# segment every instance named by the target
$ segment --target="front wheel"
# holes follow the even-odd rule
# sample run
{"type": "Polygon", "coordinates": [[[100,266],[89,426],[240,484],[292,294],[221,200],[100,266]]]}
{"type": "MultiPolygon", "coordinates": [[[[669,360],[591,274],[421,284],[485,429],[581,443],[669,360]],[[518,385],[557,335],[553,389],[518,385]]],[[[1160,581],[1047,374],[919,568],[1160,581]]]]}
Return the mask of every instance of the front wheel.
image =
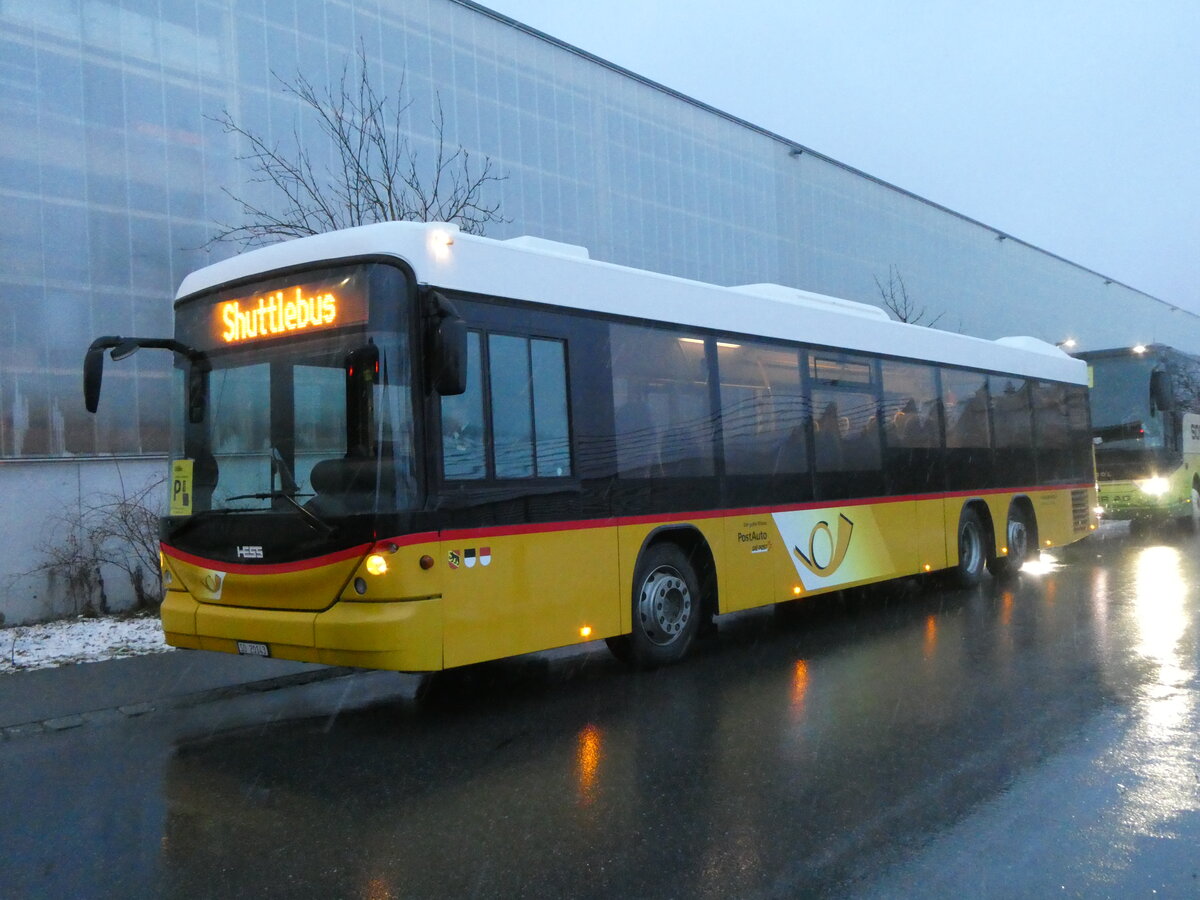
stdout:
{"type": "Polygon", "coordinates": [[[609,641],[609,646],[617,656],[641,668],[651,668],[679,661],[686,654],[698,631],[702,615],[702,600],[695,572],[685,553],[676,544],[665,543],[652,546],[643,553],[635,572],[632,596],[632,633],[609,641]]]}
{"type": "Polygon", "coordinates": [[[977,586],[981,582],[987,559],[987,543],[985,539],[983,521],[977,512],[966,507],[961,514],[958,530],[958,563],[954,571],[955,580],[960,587],[968,588],[977,586]]]}

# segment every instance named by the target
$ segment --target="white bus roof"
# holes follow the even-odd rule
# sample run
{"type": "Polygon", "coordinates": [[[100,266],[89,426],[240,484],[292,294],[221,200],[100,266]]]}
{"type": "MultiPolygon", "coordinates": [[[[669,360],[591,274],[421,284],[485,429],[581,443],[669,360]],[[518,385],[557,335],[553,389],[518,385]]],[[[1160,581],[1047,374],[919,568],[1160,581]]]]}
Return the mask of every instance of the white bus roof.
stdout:
{"type": "Polygon", "coordinates": [[[714,330],[1004,372],[1085,385],[1087,365],[1048,343],[1029,337],[987,340],[892,320],[877,307],[771,284],[723,287],[589,259],[586,248],[530,237],[501,240],[462,234],[455,225],[390,221],[272,244],[211,265],[186,276],[177,294],[177,300],[236,281],[300,265],[366,256],[388,256],[406,261],[421,285],[714,330]]]}

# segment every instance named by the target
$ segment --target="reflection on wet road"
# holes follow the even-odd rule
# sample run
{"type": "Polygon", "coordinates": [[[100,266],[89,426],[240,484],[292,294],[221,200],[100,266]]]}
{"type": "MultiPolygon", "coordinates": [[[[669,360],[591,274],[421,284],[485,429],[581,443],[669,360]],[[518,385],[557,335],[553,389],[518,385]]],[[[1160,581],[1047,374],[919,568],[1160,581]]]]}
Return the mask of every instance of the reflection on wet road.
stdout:
{"type": "Polygon", "coordinates": [[[0,824],[19,893],[70,895],[435,897],[446,896],[949,896],[1089,895],[1197,891],[1195,851],[1200,835],[1200,712],[1197,707],[1198,538],[1135,539],[1111,530],[1008,586],[956,593],[897,586],[819,603],[787,616],[756,612],[721,622],[721,636],[684,665],[652,673],[629,673],[599,649],[524,658],[450,674],[419,704],[402,677],[377,673],[295,691],[286,710],[256,698],[235,719],[217,707],[0,745],[0,764],[23,766],[22,785],[0,780],[0,804],[24,810],[24,824],[0,824]],[[365,700],[354,693],[379,684],[396,685],[365,700]]]}

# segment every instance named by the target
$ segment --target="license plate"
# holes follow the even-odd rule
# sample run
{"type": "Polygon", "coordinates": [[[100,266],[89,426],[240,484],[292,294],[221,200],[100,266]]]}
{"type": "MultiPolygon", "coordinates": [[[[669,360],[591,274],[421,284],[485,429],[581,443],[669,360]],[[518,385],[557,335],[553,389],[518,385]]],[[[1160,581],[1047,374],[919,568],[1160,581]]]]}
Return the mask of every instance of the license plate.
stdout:
{"type": "Polygon", "coordinates": [[[269,648],[267,644],[258,642],[253,642],[237,641],[238,654],[265,657],[270,657],[269,648]]]}

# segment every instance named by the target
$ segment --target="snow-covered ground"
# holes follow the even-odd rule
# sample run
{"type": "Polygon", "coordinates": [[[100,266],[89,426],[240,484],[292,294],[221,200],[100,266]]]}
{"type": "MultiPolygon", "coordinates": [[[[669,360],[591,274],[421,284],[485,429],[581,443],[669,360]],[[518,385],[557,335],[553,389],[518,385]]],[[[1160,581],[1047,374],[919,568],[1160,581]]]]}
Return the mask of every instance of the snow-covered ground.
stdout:
{"type": "Polygon", "coordinates": [[[0,629],[0,675],[21,671],[168,651],[172,649],[163,640],[161,622],[157,616],[80,618],[42,624],[19,626],[0,629]]]}

